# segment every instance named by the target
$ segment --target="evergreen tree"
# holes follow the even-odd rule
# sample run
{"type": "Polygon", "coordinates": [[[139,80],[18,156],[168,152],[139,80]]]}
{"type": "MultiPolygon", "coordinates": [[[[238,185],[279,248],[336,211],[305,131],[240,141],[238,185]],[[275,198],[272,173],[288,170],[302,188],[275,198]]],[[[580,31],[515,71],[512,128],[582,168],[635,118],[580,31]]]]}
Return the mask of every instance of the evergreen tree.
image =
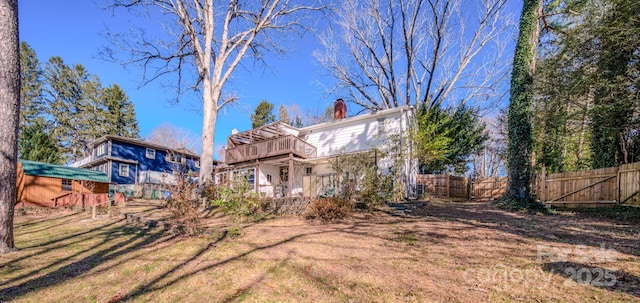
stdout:
{"type": "Polygon", "coordinates": [[[87,144],[99,137],[103,135],[106,123],[103,118],[104,107],[100,103],[101,84],[98,77],[89,73],[80,63],[73,66],[73,84],[78,90],[73,101],[73,115],[72,119],[74,127],[72,133],[71,141],[72,147],[72,156],[74,161],[84,158],[90,153],[87,148],[87,144]]]}
{"type": "Polygon", "coordinates": [[[480,121],[477,110],[464,106],[448,111],[442,109],[438,106],[427,109],[424,105],[418,112],[416,140],[417,154],[421,164],[421,171],[428,173],[438,173],[453,172],[457,174],[464,174],[467,170],[467,164],[472,153],[482,149],[488,137],[485,133],[485,124],[480,121]]]}
{"type": "Polygon", "coordinates": [[[275,115],[273,114],[274,104],[267,101],[268,100],[262,100],[258,105],[255,110],[254,114],[251,115],[252,128],[254,128],[265,125],[270,123],[275,122],[275,115]]]}
{"type": "Polygon", "coordinates": [[[125,92],[116,84],[113,84],[112,86],[102,89],[101,95],[101,99],[106,109],[104,116],[105,125],[105,134],[115,135],[132,138],[139,138],[139,130],[134,108],[133,104],[129,99],[125,92]]]}
{"type": "Polygon", "coordinates": [[[583,1],[579,0],[567,0],[547,2],[544,24],[548,24],[541,43],[541,54],[537,64],[534,132],[536,161],[539,166],[545,165],[549,172],[613,166],[639,160],[638,133],[640,110],[637,94],[640,54],[639,23],[636,12],[640,9],[640,2],[619,0],[608,1],[604,0],[583,1]]]}
{"type": "Polygon", "coordinates": [[[302,117],[299,115],[295,115],[293,120],[291,120],[291,125],[297,128],[301,128],[305,126],[304,125],[302,121],[302,117]]]}
{"type": "Polygon", "coordinates": [[[42,68],[35,52],[26,42],[21,42],[20,47],[21,86],[21,93],[20,128],[21,130],[32,123],[44,123],[43,111],[44,107],[43,100],[43,89],[42,68]]]}
{"type": "Polygon", "coordinates": [[[46,109],[49,119],[48,130],[61,149],[63,162],[78,160],[86,156],[88,151],[86,146],[89,142],[102,135],[104,127],[100,125],[100,120],[103,110],[98,102],[101,84],[97,77],[90,74],[81,64],[77,64],[72,67],[67,66],[60,57],[52,57],[46,65],[44,75],[48,100],[46,109]]]}
{"type": "Polygon", "coordinates": [[[47,104],[45,110],[48,117],[48,122],[47,129],[59,147],[62,155],[62,162],[65,163],[72,158],[71,153],[71,145],[74,127],[72,118],[75,114],[75,108],[74,103],[77,98],[77,92],[80,88],[74,87],[72,71],[64,62],[61,57],[54,56],[48,60],[44,70],[44,77],[46,84],[45,90],[47,98],[47,104]]]}
{"type": "Polygon", "coordinates": [[[60,152],[56,143],[53,139],[45,130],[43,126],[40,123],[36,122],[31,124],[30,124],[22,130],[19,141],[19,156],[21,159],[56,164],[62,164],[60,154],[60,152]]]}
{"type": "Polygon", "coordinates": [[[533,96],[533,81],[534,77],[536,52],[539,39],[539,19],[543,0],[524,0],[520,21],[520,29],[514,56],[510,93],[510,101],[508,113],[508,154],[507,158],[508,172],[508,187],[502,202],[511,207],[533,208],[535,203],[532,198],[530,192],[532,137],[531,121],[533,96]]]}
{"type": "Polygon", "coordinates": [[[280,105],[279,108],[279,116],[278,121],[289,124],[293,124],[289,119],[289,114],[287,109],[284,105],[280,105]]]}
{"type": "Polygon", "coordinates": [[[57,146],[61,163],[78,160],[86,156],[88,152],[86,145],[90,142],[107,134],[111,134],[134,138],[139,138],[138,124],[133,106],[126,94],[117,84],[103,89],[98,77],[89,73],[81,64],[76,64],[71,67],[65,64],[62,58],[55,56],[49,59],[43,71],[34,52],[27,44],[23,42],[21,50],[22,73],[24,80],[21,92],[21,98],[27,101],[22,105],[23,128],[32,123],[39,123],[57,146]]]}
{"type": "Polygon", "coordinates": [[[416,121],[416,131],[415,140],[417,157],[420,163],[422,173],[433,173],[443,171],[446,161],[446,156],[450,151],[450,147],[452,143],[451,129],[449,126],[451,123],[451,117],[439,107],[435,107],[428,108],[425,106],[421,106],[417,114],[416,121]]]}
{"type": "Polygon", "coordinates": [[[614,166],[638,160],[638,156],[633,155],[631,146],[640,138],[636,131],[640,125],[638,118],[638,109],[640,104],[638,94],[640,63],[640,19],[638,15],[640,8],[640,2],[634,1],[612,0],[611,6],[594,29],[593,57],[597,60],[596,64],[598,77],[594,81],[595,85],[594,106],[592,110],[591,147],[593,154],[592,159],[594,168],[614,166]]]}

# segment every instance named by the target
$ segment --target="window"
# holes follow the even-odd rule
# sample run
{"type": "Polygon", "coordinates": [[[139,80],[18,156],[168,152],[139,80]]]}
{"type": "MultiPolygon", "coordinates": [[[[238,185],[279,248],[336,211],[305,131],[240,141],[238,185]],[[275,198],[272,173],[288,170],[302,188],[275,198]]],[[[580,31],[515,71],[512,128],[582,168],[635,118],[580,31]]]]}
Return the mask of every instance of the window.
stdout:
{"type": "Polygon", "coordinates": [[[119,164],[119,176],[128,177],[129,175],[129,165],[127,164],[119,164]]]}
{"type": "Polygon", "coordinates": [[[313,171],[312,167],[306,167],[305,170],[306,175],[310,175],[314,172],[313,171]]]}
{"type": "Polygon", "coordinates": [[[283,183],[284,182],[288,181],[288,168],[284,167],[281,167],[280,170],[280,179],[283,183]]]}
{"type": "Polygon", "coordinates": [[[254,187],[255,184],[255,173],[254,169],[248,169],[246,173],[246,177],[247,183],[254,187]]]}
{"type": "Polygon", "coordinates": [[[72,180],[68,179],[62,179],[62,191],[72,191],[72,180]]]}
{"type": "Polygon", "coordinates": [[[268,174],[266,175],[267,181],[267,182],[272,183],[272,175],[268,174]]]}
{"type": "Polygon", "coordinates": [[[100,156],[105,154],[106,152],[106,147],[107,143],[103,143],[96,147],[96,156],[100,156]]]}
{"type": "Polygon", "coordinates": [[[381,134],[385,133],[385,119],[383,118],[384,119],[379,119],[377,120],[378,124],[378,133],[381,134]]]}
{"type": "Polygon", "coordinates": [[[201,167],[200,166],[200,160],[194,160],[194,166],[197,168],[201,167]]]}
{"type": "Polygon", "coordinates": [[[169,162],[181,163],[182,161],[182,157],[183,156],[172,153],[169,153],[166,158],[169,162]]]}
{"type": "Polygon", "coordinates": [[[146,158],[153,159],[155,159],[156,153],[155,149],[150,148],[146,148],[146,158]]]}

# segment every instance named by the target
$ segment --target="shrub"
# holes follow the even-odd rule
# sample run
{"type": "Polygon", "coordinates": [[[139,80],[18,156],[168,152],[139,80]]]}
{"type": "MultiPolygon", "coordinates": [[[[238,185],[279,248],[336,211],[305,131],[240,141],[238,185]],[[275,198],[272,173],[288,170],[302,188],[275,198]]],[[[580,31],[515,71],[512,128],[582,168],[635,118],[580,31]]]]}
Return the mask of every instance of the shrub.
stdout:
{"type": "Polygon", "coordinates": [[[189,180],[189,178],[178,178],[177,184],[168,186],[170,193],[165,205],[172,213],[175,226],[174,231],[180,234],[191,236],[196,235],[201,233],[200,222],[197,209],[198,205],[198,197],[197,192],[198,184],[189,180]]]}
{"type": "Polygon", "coordinates": [[[218,185],[212,182],[204,185],[203,194],[207,201],[213,201],[219,199],[221,194],[220,191],[221,186],[218,185]]]}
{"type": "Polygon", "coordinates": [[[325,222],[333,222],[344,218],[350,213],[353,208],[353,204],[348,200],[343,198],[335,197],[326,197],[322,198],[318,198],[313,200],[308,207],[306,218],[311,219],[319,219],[325,222]]]}
{"type": "Polygon", "coordinates": [[[219,186],[217,189],[217,198],[212,200],[212,205],[222,207],[225,212],[226,213],[231,215],[233,220],[240,223],[244,223],[246,216],[251,216],[255,219],[260,218],[261,206],[258,196],[247,182],[241,175],[233,180],[231,184],[227,186],[219,186]]]}
{"type": "Polygon", "coordinates": [[[391,177],[378,174],[376,168],[365,168],[364,178],[363,176],[361,189],[358,193],[358,200],[363,204],[366,209],[372,209],[376,206],[380,205],[389,199],[392,191],[391,188],[391,177]]]}

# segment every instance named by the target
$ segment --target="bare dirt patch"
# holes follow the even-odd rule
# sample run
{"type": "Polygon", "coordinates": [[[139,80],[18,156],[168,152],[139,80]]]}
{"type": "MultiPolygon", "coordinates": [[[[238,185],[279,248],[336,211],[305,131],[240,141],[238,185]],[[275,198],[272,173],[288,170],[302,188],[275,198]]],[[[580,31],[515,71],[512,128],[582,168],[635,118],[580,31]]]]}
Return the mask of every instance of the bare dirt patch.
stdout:
{"type": "MultiPolygon", "coordinates": [[[[108,219],[87,220],[89,213],[53,214],[46,218],[16,217],[16,240],[20,250],[0,258],[0,300],[51,302],[110,302],[133,301],[176,302],[469,302],[621,302],[640,301],[640,228],[637,224],[565,213],[549,216],[542,216],[499,211],[483,203],[459,203],[427,202],[403,207],[386,207],[372,213],[357,213],[341,223],[324,224],[295,217],[278,218],[244,226],[239,237],[224,237],[231,224],[226,217],[215,211],[206,214],[208,230],[203,237],[177,238],[163,229],[129,225],[122,220],[108,219]]],[[[165,218],[162,209],[141,202],[121,212],[145,215],[155,219],[165,218]]]]}

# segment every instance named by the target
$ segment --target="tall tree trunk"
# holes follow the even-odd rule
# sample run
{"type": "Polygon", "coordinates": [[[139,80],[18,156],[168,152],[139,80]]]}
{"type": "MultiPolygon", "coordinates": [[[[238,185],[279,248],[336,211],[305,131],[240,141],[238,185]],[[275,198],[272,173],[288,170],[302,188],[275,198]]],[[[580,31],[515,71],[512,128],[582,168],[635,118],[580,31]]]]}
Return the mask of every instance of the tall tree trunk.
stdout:
{"type": "Polygon", "coordinates": [[[0,114],[2,118],[0,122],[0,255],[15,249],[13,233],[13,223],[14,207],[16,203],[17,163],[17,139],[19,120],[20,96],[20,77],[18,19],[18,0],[0,0],[0,49],[0,114]]]}
{"type": "Polygon", "coordinates": [[[204,82],[203,99],[204,102],[203,107],[204,112],[203,115],[202,150],[201,159],[201,164],[199,174],[199,184],[201,188],[201,195],[203,191],[202,186],[212,180],[214,147],[214,137],[218,111],[217,101],[220,96],[220,89],[211,89],[212,85],[207,76],[205,78],[204,82]]]}
{"type": "Polygon", "coordinates": [[[531,123],[533,96],[533,77],[535,69],[536,50],[539,39],[539,18],[542,7],[542,0],[524,0],[520,23],[520,30],[514,57],[510,93],[510,100],[508,116],[508,164],[509,186],[506,193],[506,198],[515,202],[522,202],[531,201],[530,191],[532,138],[532,130],[531,123]]]}

